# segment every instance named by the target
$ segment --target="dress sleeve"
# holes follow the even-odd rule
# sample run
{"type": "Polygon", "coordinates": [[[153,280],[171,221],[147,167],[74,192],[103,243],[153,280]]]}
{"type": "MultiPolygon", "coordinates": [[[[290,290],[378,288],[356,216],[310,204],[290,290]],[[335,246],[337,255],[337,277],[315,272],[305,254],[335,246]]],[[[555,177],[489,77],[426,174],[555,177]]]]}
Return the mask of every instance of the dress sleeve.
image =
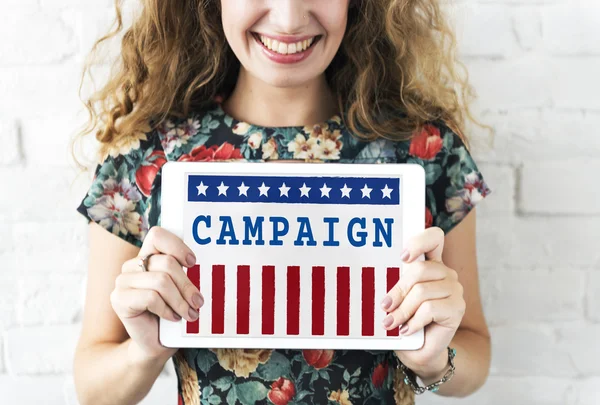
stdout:
{"type": "Polygon", "coordinates": [[[159,172],[162,166],[166,161],[164,152],[154,132],[140,132],[134,136],[114,146],[107,156],[96,166],[92,182],[86,194],[77,208],[77,212],[87,218],[88,222],[94,221],[111,233],[136,246],[141,247],[148,230],[156,221],[159,198],[156,185],[159,172]]]}
{"type": "Polygon", "coordinates": [[[409,162],[417,162],[423,165],[426,175],[426,227],[436,226],[441,228],[447,235],[478,203],[492,192],[462,139],[452,130],[442,123],[437,122],[433,124],[426,124],[422,132],[412,139],[409,150],[409,162]]]}

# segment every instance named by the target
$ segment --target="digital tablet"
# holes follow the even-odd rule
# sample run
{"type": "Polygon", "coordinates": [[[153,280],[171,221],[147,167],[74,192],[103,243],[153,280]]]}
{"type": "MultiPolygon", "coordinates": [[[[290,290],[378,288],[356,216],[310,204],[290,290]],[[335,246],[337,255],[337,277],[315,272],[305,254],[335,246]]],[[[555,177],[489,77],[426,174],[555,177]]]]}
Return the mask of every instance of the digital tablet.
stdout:
{"type": "Polygon", "coordinates": [[[379,304],[388,290],[402,277],[403,269],[400,254],[407,240],[425,229],[425,174],[422,166],[415,164],[385,164],[206,162],[168,162],[162,167],[161,226],[178,236],[193,250],[197,258],[196,266],[183,269],[205,297],[196,322],[159,320],[159,336],[161,343],[166,347],[404,350],[420,349],[424,342],[424,329],[404,338],[397,329],[386,331],[381,324],[386,314],[379,304]]]}

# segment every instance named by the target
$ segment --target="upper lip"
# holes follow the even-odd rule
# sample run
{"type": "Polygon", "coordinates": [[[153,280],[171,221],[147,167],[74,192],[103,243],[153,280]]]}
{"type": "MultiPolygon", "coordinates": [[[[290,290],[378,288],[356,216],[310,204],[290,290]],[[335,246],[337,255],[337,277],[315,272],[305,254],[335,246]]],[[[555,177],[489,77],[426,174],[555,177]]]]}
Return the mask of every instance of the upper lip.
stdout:
{"type": "Polygon", "coordinates": [[[282,35],[266,34],[258,32],[254,33],[260,36],[264,36],[273,40],[278,40],[276,41],[290,44],[295,43],[313,38],[319,35],[282,35]]]}

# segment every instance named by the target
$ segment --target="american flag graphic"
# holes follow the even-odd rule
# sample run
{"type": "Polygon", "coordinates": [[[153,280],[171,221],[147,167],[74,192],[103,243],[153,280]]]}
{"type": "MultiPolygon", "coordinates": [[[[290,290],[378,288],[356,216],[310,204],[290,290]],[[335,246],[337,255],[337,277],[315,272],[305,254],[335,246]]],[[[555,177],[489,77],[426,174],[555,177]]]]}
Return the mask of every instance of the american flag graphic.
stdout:
{"type": "Polygon", "coordinates": [[[398,328],[386,332],[381,325],[386,313],[379,307],[383,297],[401,277],[399,256],[401,248],[400,178],[392,177],[203,175],[190,173],[187,177],[185,223],[193,226],[185,231],[184,240],[196,253],[199,263],[187,270],[187,276],[206,298],[196,322],[182,322],[182,333],[188,336],[345,338],[398,337],[398,328]]]}

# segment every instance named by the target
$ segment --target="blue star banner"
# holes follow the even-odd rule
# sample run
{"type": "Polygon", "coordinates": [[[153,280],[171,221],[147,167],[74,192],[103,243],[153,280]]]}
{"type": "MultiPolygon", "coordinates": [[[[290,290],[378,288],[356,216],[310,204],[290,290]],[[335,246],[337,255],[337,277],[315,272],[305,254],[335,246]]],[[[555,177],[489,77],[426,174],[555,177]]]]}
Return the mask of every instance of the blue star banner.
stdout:
{"type": "Polygon", "coordinates": [[[198,175],[189,175],[187,194],[187,202],[228,202],[308,204],[367,205],[400,205],[400,178],[370,177],[312,177],[290,176],[198,175]]]}

